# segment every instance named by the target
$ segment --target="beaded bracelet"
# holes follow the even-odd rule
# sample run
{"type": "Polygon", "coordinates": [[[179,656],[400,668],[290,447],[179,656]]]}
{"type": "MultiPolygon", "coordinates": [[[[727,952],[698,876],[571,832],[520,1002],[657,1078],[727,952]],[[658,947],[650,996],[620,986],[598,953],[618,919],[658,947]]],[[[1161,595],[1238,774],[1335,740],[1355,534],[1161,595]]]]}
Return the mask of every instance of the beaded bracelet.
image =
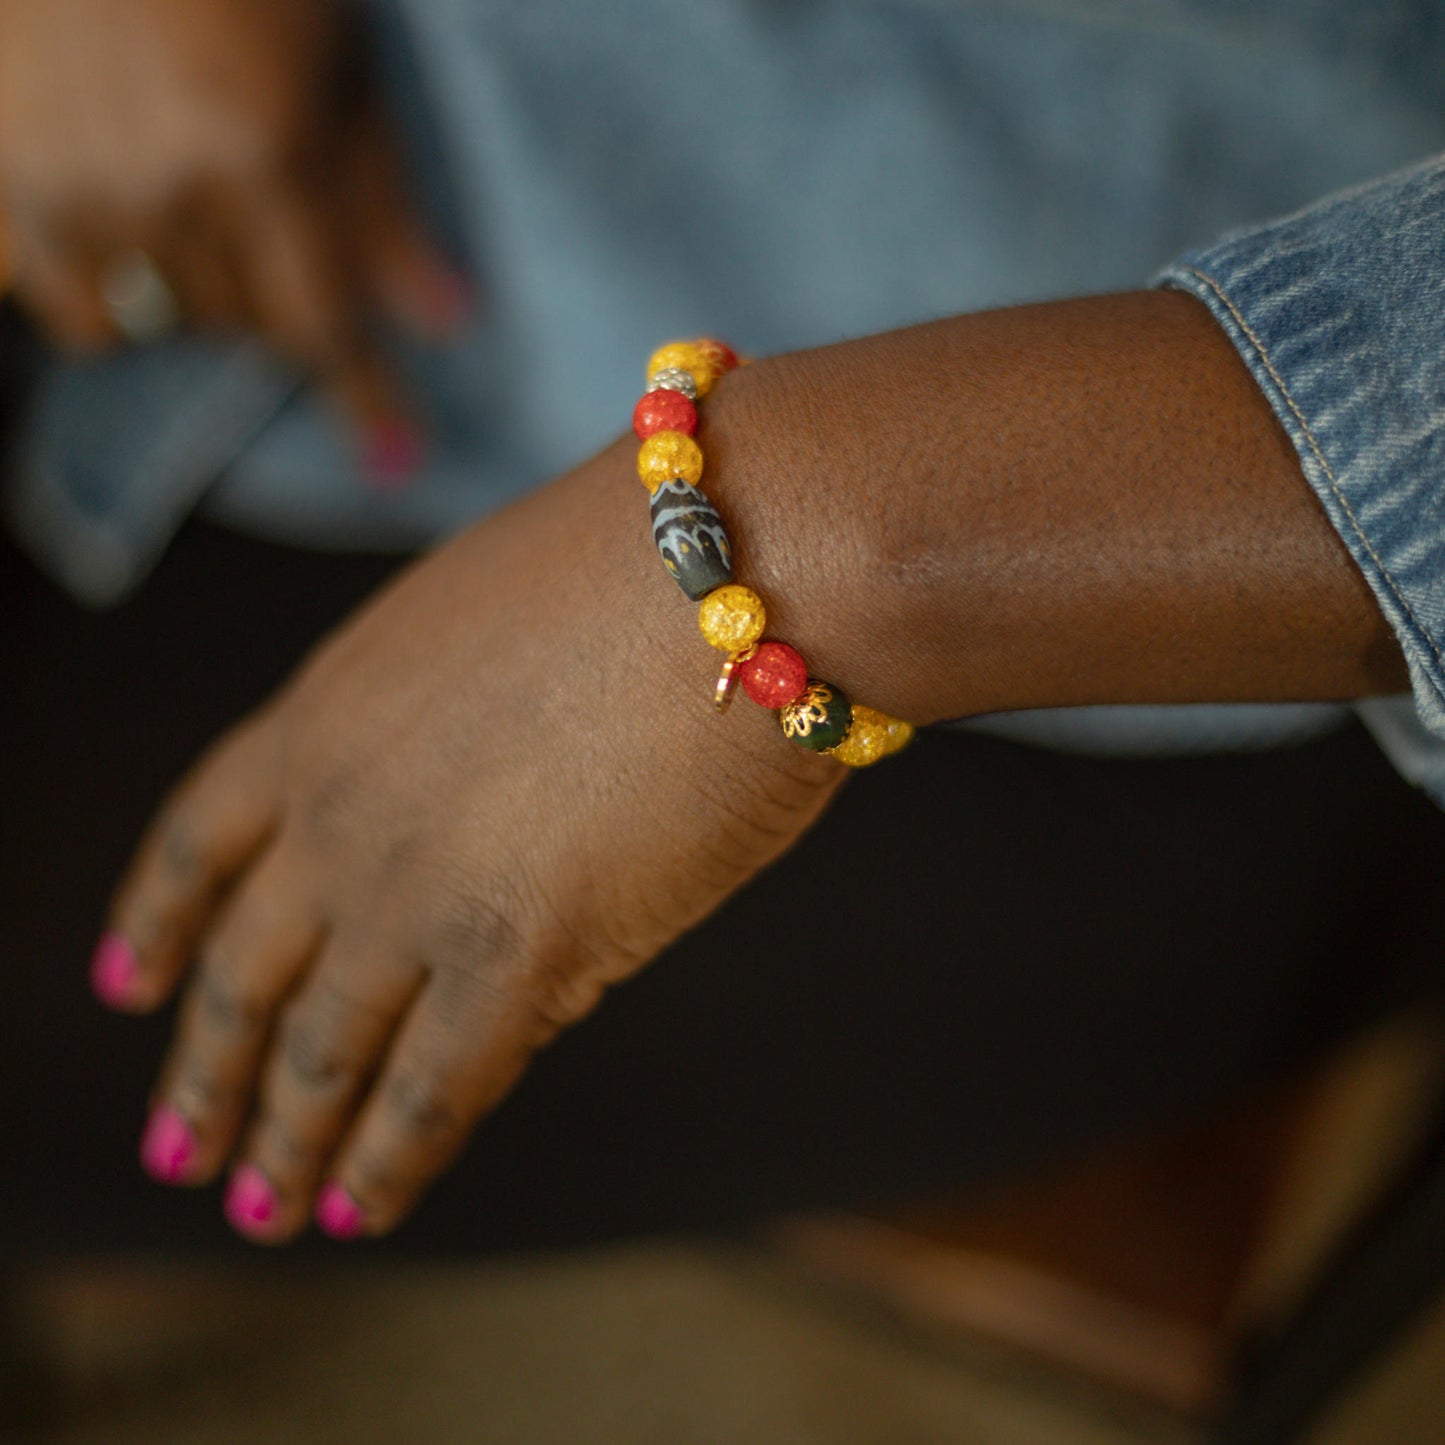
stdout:
{"type": "Polygon", "coordinates": [[[664,344],[648,361],[646,392],[634,407],[633,428],[641,443],[637,471],[650,492],[653,537],[664,564],[690,600],[700,603],[699,626],[708,643],[726,654],[713,701],[718,712],[726,711],[739,684],[754,702],[778,713],[783,734],[804,748],[829,755],[852,767],[866,766],[904,748],[914,735],[913,726],[876,710],[852,703],[838,686],[810,676],[803,657],[787,643],[763,639],[767,613],[758,593],[733,581],[732,549],[718,511],[697,486],[703,471],[703,455],[694,438],[698,423],[696,400],[707,394],[718,377],[740,364],[735,352],[718,340],[664,344]]]}

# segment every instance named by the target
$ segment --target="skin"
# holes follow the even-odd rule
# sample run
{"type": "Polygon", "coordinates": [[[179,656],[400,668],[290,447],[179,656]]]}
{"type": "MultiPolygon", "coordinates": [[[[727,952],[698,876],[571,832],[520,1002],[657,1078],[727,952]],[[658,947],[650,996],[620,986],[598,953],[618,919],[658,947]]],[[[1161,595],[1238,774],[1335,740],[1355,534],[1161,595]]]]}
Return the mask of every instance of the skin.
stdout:
{"type": "Polygon", "coordinates": [[[406,405],[369,333],[378,310],[427,335],[446,330],[460,320],[465,288],[425,237],[402,188],[396,148],[358,63],[344,8],[337,0],[0,0],[0,290],[9,285],[52,341],[75,352],[103,351],[121,341],[102,294],[106,267],[137,248],[153,257],[192,326],[256,332],[317,377],[366,436],[405,424],[406,405]]]}
{"type": "MultiPolygon", "coordinates": [[[[140,968],[123,1006],[150,1011],[182,988],[178,1025],[154,1098],[185,1116],[197,1142],[182,1182],[205,1183],[238,1162],[257,1165],[279,1199],[274,1217],[252,1236],[278,1242],[304,1228],[322,1182],[340,1181],[374,1234],[393,1228],[542,1045],[784,851],[824,810],[846,771],[785,741],[772,716],[742,699],[721,719],[709,707],[718,661],[652,550],[630,437],[415,565],[321,647],[276,699],[216,744],[161,810],[115,900],[110,926],[132,943],[140,968]]],[[[702,404],[705,486],[728,521],[744,578],[767,599],[771,627],[855,697],[920,723],[1005,708],[1077,703],[1349,698],[1404,686],[1401,655],[1363,582],[1305,484],[1294,454],[1250,376],[1204,309],[1180,294],[1151,292],[986,313],[753,364],[724,378],[702,404]]]]}

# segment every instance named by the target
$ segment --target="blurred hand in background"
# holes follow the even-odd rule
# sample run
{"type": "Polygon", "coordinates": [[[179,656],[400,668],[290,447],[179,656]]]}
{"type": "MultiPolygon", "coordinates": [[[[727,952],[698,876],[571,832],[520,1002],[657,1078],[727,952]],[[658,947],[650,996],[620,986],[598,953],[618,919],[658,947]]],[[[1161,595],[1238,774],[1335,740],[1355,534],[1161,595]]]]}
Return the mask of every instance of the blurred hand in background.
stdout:
{"type": "Polygon", "coordinates": [[[6,0],[0,7],[0,276],[49,338],[68,350],[90,352],[151,337],[175,319],[207,330],[256,332],[315,377],[360,426],[369,470],[382,476],[402,471],[421,440],[371,334],[378,314],[425,334],[444,334],[457,326],[470,308],[470,289],[426,237],[403,185],[398,149],[369,77],[353,9],[341,0],[6,0]]]}

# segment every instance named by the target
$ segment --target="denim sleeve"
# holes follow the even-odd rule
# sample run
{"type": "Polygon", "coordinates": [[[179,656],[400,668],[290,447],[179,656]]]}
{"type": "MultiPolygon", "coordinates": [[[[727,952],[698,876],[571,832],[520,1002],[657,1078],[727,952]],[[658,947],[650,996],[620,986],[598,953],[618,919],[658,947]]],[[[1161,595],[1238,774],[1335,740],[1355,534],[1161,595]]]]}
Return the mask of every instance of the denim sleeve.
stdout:
{"type": "Polygon", "coordinates": [[[1285,219],[1244,230],[1180,257],[1156,278],[1157,283],[1189,291],[1207,305],[1232,339],[1275,410],[1299,455],[1305,476],[1371,587],[1403,648],[1412,679],[1413,705],[1374,705],[1361,713],[1405,773],[1445,807],[1445,156],[1329,198],[1285,219]]]}

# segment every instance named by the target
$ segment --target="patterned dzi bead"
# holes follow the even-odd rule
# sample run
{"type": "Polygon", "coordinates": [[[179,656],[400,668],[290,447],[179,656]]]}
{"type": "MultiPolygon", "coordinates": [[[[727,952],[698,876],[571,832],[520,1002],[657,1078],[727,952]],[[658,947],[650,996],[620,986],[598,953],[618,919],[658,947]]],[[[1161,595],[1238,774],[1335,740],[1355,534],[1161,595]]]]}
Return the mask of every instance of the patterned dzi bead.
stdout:
{"type": "Polygon", "coordinates": [[[715,589],[733,580],[731,547],[719,513],[700,490],[677,477],[660,485],[652,495],[651,510],[653,537],[663,563],[690,600],[699,601],[715,589]]]}
{"type": "Polygon", "coordinates": [[[843,741],[850,727],[852,708],[846,695],[833,684],[811,678],[802,694],[784,707],[778,716],[784,735],[804,748],[820,752],[833,748],[843,741]]]}

